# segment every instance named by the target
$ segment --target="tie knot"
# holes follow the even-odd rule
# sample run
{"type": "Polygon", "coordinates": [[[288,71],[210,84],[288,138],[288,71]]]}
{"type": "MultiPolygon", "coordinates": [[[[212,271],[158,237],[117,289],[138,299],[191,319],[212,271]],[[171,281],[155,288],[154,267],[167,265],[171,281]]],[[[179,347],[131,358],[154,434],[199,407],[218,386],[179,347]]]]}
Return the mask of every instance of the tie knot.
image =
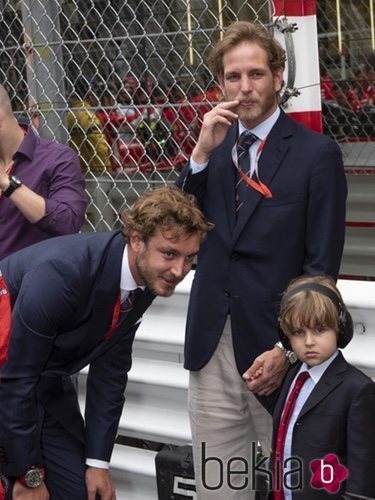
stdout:
{"type": "Polygon", "coordinates": [[[127,296],[123,302],[122,300],[121,307],[121,312],[129,312],[133,307],[135,303],[141,294],[143,290],[139,287],[135,289],[128,292],[127,296]]]}
{"type": "Polygon", "coordinates": [[[304,383],[310,376],[308,372],[309,371],[304,371],[300,373],[297,378],[296,383],[300,384],[298,385],[303,385],[304,383]]]}
{"type": "Polygon", "coordinates": [[[255,141],[258,140],[258,137],[250,132],[246,131],[240,135],[238,142],[238,153],[239,155],[244,153],[248,151],[248,150],[255,141]]]}

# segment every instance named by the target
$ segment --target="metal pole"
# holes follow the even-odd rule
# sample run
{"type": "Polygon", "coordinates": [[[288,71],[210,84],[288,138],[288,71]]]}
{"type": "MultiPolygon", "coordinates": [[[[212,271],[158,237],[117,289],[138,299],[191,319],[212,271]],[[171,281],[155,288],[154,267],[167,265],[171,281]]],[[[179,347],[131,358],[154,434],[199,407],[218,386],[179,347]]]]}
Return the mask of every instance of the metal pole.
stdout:
{"type": "MultiPolygon", "coordinates": [[[[286,19],[287,25],[286,29],[290,29],[293,40],[293,45],[295,49],[295,62],[296,74],[294,86],[297,91],[287,102],[288,106],[287,111],[289,115],[297,121],[304,123],[306,126],[317,131],[322,131],[321,101],[320,87],[318,43],[316,13],[316,0],[274,0],[276,18],[282,17],[286,19]]],[[[279,37],[281,43],[285,44],[283,37],[275,31],[275,36],[279,37]]]]}
{"type": "Polygon", "coordinates": [[[27,49],[27,78],[31,99],[38,105],[41,115],[40,135],[64,143],[68,142],[68,134],[66,124],[66,115],[67,105],[65,96],[64,73],[62,55],[62,39],[60,31],[59,15],[61,11],[60,0],[49,0],[48,2],[31,0],[25,0],[21,2],[22,8],[22,16],[25,32],[25,44],[27,49]]]}

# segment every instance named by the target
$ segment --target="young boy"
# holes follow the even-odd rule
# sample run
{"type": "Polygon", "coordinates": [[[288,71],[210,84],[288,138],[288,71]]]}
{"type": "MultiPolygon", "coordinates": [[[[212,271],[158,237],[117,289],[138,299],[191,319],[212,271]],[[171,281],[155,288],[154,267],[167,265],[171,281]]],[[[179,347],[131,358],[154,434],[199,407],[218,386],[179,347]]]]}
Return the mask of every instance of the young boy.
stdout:
{"type": "Polygon", "coordinates": [[[274,429],[272,459],[273,475],[273,492],[270,497],[276,500],[304,500],[356,498],[366,499],[375,498],[375,383],[355,367],[346,362],[340,350],[349,343],[353,335],[353,325],[351,317],[333,280],[325,276],[302,276],[291,283],[282,296],[280,316],[280,340],[286,349],[293,350],[299,361],[292,366],[286,376],[273,410],[274,429]],[[300,373],[303,381],[298,382],[299,388],[293,390],[300,373]]]}

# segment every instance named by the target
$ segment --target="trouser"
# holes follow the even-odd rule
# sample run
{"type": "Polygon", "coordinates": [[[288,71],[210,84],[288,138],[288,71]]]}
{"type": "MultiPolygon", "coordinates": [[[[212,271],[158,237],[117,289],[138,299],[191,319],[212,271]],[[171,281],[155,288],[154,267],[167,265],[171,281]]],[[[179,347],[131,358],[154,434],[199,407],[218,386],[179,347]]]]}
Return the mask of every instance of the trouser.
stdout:
{"type": "Polygon", "coordinates": [[[272,436],[272,420],[270,416],[247,387],[237,370],[234,356],[230,320],[228,320],[217,348],[211,359],[204,368],[196,372],[190,372],[189,389],[189,411],[192,434],[196,484],[198,500],[250,500],[255,498],[256,485],[253,476],[253,468],[258,443],[260,443],[264,454],[269,456],[272,436]]]}
{"type": "MultiPolygon", "coordinates": [[[[50,500],[87,500],[87,493],[85,481],[85,474],[87,467],[85,463],[86,459],[86,454],[83,430],[80,440],[77,431],[74,435],[69,428],[69,425],[64,426],[47,410],[40,403],[38,406],[38,418],[40,427],[41,447],[46,476],[45,482],[50,495],[50,500]]],[[[82,418],[78,412],[78,407],[76,412],[70,417],[76,421],[82,418]]],[[[11,480],[9,489],[5,500],[11,500],[12,482],[11,480]]],[[[72,392],[71,381],[67,378],[68,390],[72,392]]],[[[70,422],[71,426],[77,430],[78,426],[70,422]]]]}

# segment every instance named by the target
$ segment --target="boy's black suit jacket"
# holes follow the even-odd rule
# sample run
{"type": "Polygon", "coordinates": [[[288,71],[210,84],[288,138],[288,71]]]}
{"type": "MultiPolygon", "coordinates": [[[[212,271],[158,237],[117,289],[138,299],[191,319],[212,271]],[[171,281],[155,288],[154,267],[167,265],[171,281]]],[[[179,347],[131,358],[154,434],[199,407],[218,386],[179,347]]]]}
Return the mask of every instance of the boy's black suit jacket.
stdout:
{"type": "MultiPolygon", "coordinates": [[[[367,498],[375,498],[375,383],[367,376],[346,362],[341,351],[328,367],[308,398],[299,415],[293,431],[292,448],[292,456],[303,458],[304,491],[293,491],[293,500],[342,499],[344,494],[358,495],[367,498]],[[310,484],[311,475],[310,464],[312,460],[325,458],[329,454],[335,454],[341,464],[345,465],[349,471],[348,479],[341,484],[341,488],[337,494],[328,493],[325,489],[314,489],[310,484]]],[[[289,388],[301,365],[300,361],[290,369],[285,378],[278,397],[274,398],[273,417],[274,429],[273,444],[289,388]]]]}

